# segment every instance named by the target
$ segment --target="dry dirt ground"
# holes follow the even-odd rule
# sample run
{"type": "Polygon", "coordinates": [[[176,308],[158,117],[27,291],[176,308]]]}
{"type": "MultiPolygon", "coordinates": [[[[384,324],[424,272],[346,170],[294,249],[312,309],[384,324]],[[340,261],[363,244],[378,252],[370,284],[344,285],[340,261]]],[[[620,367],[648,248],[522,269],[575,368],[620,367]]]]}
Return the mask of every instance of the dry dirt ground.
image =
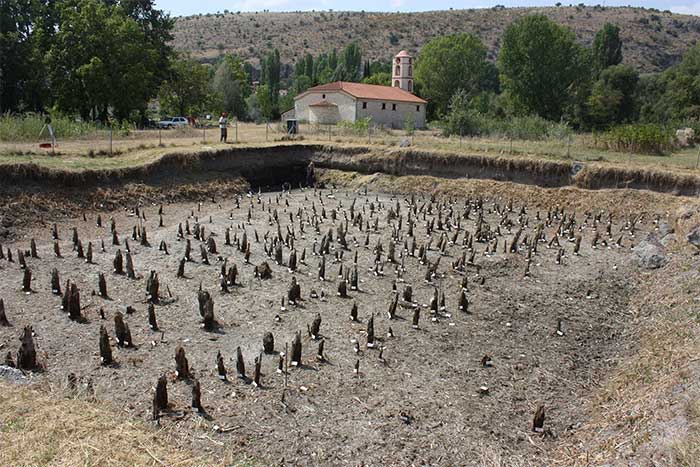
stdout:
{"type": "MultiPolygon", "coordinates": [[[[528,209],[515,201],[510,212],[505,201],[483,200],[483,223],[493,231],[501,224],[496,254],[485,255],[487,244],[473,241],[474,263],[457,272],[451,264],[472,251],[462,245],[465,233],[474,234],[477,227],[477,199],[394,197],[388,194],[310,189],[242,196],[238,208],[234,196],[205,202],[163,205],[163,227],[159,227],[158,206],[142,206],[140,219],[132,212],[112,212],[121,245],[112,245],[108,213],[102,213],[102,227],[96,227],[96,212],[57,225],[62,259],[55,256],[50,224],[20,229],[13,243],[1,245],[5,256],[12,249],[14,263],[0,259],[0,292],[11,327],[0,327],[0,350],[15,355],[23,326],[32,324],[42,370],[31,374],[32,381],[64,386],[69,373],[77,374],[82,390],[91,385],[97,398],[110,402],[129,417],[150,420],[154,386],[159,376],[167,375],[171,411],[161,417],[161,425],[181,433],[195,451],[216,456],[225,451],[256,465],[474,465],[481,459],[501,459],[511,465],[520,462],[541,465],[563,434],[585,422],[581,400],[621,358],[631,353],[634,346],[623,337],[629,300],[636,292],[637,265],[631,247],[656,228],[653,218],[638,219],[632,233],[627,218],[612,218],[612,240],[606,234],[607,214],[596,224],[593,213],[576,212],[574,235],[582,234],[580,255],[573,255],[574,243],[560,235],[563,263],[556,264],[557,249],[538,242],[526,278],[527,248],[521,240],[532,240],[536,226],[543,221],[546,242],[554,236],[563,215],[528,209]],[[201,263],[199,242],[190,235],[193,261],[186,264],[184,279],[175,276],[187,242],[177,239],[178,223],[193,228],[197,221],[215,241],[218,254],[209,254],[210,266],[201,263]],[[277,372],[278,354],[261,354],[263,334],[272,331],[277,352],[302,332],[303,366],[289,367],[286,378],[277,372]],[[71,321],[61,309],[61,297],[51,294],[51,269],[57,268],[63,289],[67,279],[79,285],[84,322],[71,321]],[[286,267],[291,248],[283,246],[284,265],[279,265],[263,251],[279,234],[273,218],[276,211],[283,238],[293,231],[295,249],[307,258],[294,274],[286,267]],[[183,346],[194,376],[201,385],[206,415],[193,413],[190,406],[192,382],[175,379],[175,347],[183,346]],[[148,328],[146,280],[151,269],[159,272],[161,301],[155,307],[160,333],[148,328]],[[201,327],[197,295],[200,286],[212,294],[218,330],[209,333],[201,327]],[[395,320],[387,316],[395,284],[400,296],[409,284],[421,315],[417,330],[412,325],[413,309],[400,302],[395,320]],[[36,239],[39,258],[26,258],[33,277],[32,292],[24,294],[17,250],[28,251],[31,238],[36,239]],[[114,274],[112,262],[118,248],[124,253],[127,239],[132,253],[137,279],[114,274]],[[248,377],[252,377],[255,357],[262,356],[262,387],[236,377],[236,348],[241,346],[248,377]],[[348,290],[348,299],[337,296],[339,268],[351,271],[356,253],[360,290],[348,290]],[[430,283],[425,281],[427,266],[404,252],[404,244],[431,245],[426,257],[438,270],[430,283]],[[120,349],[115,343],[114,315],[123,312],[136,348],[120,349]],[[116,365],[101,366],[97,343],[101,324],[110,334],[116,365]],[[238,284],[220,292],[220,257],[239,270],[238,284]],[[324,281],[318,279],[320,241],[329,230],[334,231],[324,281]],[[337,231],[354,203],[355,215],[362,214],[362,228],[349,221],[345,252],[337,242],[337,231]],[[231,227],[231,239],[241,239],[244,229],[251,244],[250,265],[236,246],[224,246],[225,228],[231,227]],[[92,241],[95,264],[87,264],[72,250],[72,230],[75,226],[85,250],[92,241]],[[318,314],[322,320],[320,330],[326,361],[316,359],[319,342],[308,336],[307,328],[318,314]],[[300,283],[302,299],[297,306],[280,306],[293,277],[300,283]],[[401,224],[396,245],[397,264],[387,263],[387,251],[399,219],[389,214],[398,208],[401,224]],[[546,407],[545,434],[532,432],[533,414],[540,403],[546,407]],[[446,310],[432,314],[428,305],[436,288],[445,294],[446,310]],[[253,268],[265,260],[272,266],[272,279],[255,279],[253,268]],[[464,276],[468,282],[469,314],[457,309],[464,276]],[[217,378],[216,353],[221,352],[230,377],[228,383],[217,378]],[[377,347],[367,348],[367,323],[373,313],[377,347]],[[505,253],[521,223],[525,223],[517,253],[505,253]],[[146,226],[150,247],[131,238],[138,225],[146,226]],[[109,299],[96,296],[99,272],[105,273],[109,299]],[[382,244],[383,276],[374,274],[376,244],[382,244]],[[443,235],[449,241],[456,232],[458,239],[441,253],[436,246],[443,235]],[[359,323],[349,320],[353,302],[358,306],[359,323]],[[413,238],[408,235],[408,212],[416,223],[413,238]],[[595,229],[601,234],[597,249],[591,246],[595,229]],[[167,243],[169,256],[158,250],[161,240],[167,243]],[[494,364],[487,368],[480,362],[488,354],[494,364]],[[435,230],[428,236],[426,224],[435,220],[435,230]],[[405,272],[397,278],[402,254],[405,272]],[[612,245],[622,234],[622,248],[612,245]],[[312,299],[312,290],[326,296],[312,299]]],[[[564,209],[567,219],[575,213],[564,209]]]]}

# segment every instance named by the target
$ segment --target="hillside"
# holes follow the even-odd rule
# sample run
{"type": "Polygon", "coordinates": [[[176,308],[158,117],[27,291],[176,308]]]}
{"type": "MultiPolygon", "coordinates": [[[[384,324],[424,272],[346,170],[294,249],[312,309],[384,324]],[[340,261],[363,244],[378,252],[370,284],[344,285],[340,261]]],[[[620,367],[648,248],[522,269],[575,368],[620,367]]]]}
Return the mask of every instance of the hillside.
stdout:
{"type": "Polygon", "coordinates": [[[474,9],[410,13],[331,12],[247,13],[227,13],[181,17],[176,21],[174,45],[177,49],[203,60],[210,60],[225,52],[233,52],[254,63],[265,49],[275,47],[279,49],[284,62],[293,63],[297,57],[308,52],[315,55],[332,47],[340,48],[353,41],[359,41],[365,58],[387,60],[398,50],[404,49],[415,52],[431,38],[458,32],[470,32],[480,36],[489,48],[491,59],[497,55],[503,30],[514,20],[530,13],[543,13],[557,22],[571,27],[582,44],[590,44],[595,33],[606,21],[619,25],[625,42],[624,61],[643,72],[659,71],[678,61],[680,57],[700,36],[700,17],[640,8],[591,6],[579,7],[571,7],[474,9]]]}

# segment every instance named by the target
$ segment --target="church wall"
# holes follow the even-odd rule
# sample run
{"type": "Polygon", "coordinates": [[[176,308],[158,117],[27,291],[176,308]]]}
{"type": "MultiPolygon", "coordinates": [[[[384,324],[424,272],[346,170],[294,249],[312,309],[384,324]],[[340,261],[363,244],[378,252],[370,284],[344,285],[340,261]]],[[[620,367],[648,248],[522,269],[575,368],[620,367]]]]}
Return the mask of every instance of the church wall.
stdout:
{"type": "Polygon", "coordinates": [[[360,100],[357,101],[357,119],[371,117],[373,124],[380,125],[392,128],[403,128],[404,124],[408,118],[412,119],[416,128],[425,128],[425,104],[418,104],[402,102],[398,102],[371,100],[360,100]],[[366,109],[363,109],[363,102],[367,103],[366,109]],[[395,103],[397,110],[392,110],[395,103]],[[382,104],[386,104],[383,110],[382,104]],[[420,110],[416,111],[418,105],[420,110]]]}
{"type": "Polygon", "coordinates": [[[325,94],[325,100],[337,105],[337,114],[339,120],[344,120],[355,121],[355,102],[354,98],[343,92],[335,91],[327,91],[325,92],[311,92],[304,96],[295,100],[295,118],[301,122],[309,122],[310,118],[309,105],[317,103],[324,99],[323,96],[325,94]]]}

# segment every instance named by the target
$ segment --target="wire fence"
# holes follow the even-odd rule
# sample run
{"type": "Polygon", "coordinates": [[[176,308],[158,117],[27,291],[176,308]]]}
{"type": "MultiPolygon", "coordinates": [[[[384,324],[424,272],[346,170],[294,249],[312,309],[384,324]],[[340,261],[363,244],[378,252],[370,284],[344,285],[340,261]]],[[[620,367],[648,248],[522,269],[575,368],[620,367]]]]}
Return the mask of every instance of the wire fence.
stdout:
{"type": "Polygon", "coordinates": [[[590,162],[613,162],[629,165],[644,165],[665,166],[670,168],[697,169],[700,161],[700,151],[696,148],[688,148],[665,157],[617,152],[596,147],[595,135],[578,135],[542,140],[521,140],[493,137],[442,136],[439,130],[419,130],[409,131],[385,128],[371,125],[358,128],[351,125],[324,125],[304,123],[297,123],[296,133],[289,131],[286,122],[274,122],[254,123],[233,121],[228,125],[226,142],[221,141],[221,131],[215,123],[203,126],[162,129],[156,128],[144,129],[97,127],[85,129],[78,135],[65,135],[56,129],[53,142],[48,132],[37,132],[36,136],[24,136],[21,141],[0,141],[0,157],[15,159],[23,155],[111,157],[157,148],[174,148],[193,149],[303,142],[321,144],[341,144],[368,145],[384,147],[414,147],[420,149],[438,150],[476,154],[488,154],[509,157],[534,157],[559,160],[590,162]]]}
{"type": "Polygon", "coordinates": [[[19,141],[0,141],[0,153],[16,155],[42,153],[50,155],[118,155],[134,150],[159,147],[214,146],[225,144],[249,145],[289,141],[295,141],[380,144],[397,144],[408,137],[409,143],[413,134],[399,130],[388,130],[372,127],[364,131],[358,131],[335,125],[296,124],[296,131],[290,131],[285,122],[267,122],[258,124],[234,121],[228,124],[225,140],[217,124],[166,128],[135,129],[97,126],[87,131],[83,130],[79,136],[72,135],[68,136],[56,130],[37,132],[36,136],[26,135],[19,141]]]}

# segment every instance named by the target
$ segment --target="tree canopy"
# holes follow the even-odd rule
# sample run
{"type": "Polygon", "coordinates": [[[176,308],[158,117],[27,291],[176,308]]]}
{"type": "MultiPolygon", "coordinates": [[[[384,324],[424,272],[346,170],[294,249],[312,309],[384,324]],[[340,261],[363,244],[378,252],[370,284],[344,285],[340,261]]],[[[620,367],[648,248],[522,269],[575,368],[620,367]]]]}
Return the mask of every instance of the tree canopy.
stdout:
{"type": "Polygon", "coordinates": [[[509,95],[517,112],[536,114],[544,118],[557,121],[562,118],[574,99],[577,85],[586,76],[585,57],[572,32],[567,28],[555,23],[543,15],[530,15],[518,20],[508,27],[504,34],[498,61],[502,86],[509,95]]]}
{"type": "Polygon", "coordinates": [[[617,65],[622,62],[622,42],[620,38],[620,30],[618,26],[607,23],[596,33],[592,47],[592,61],[596,72],[600,72],[611,66],[617,65]]]}
{"type": "Polygon", "coordinates": [[[220,105],[221,109],[216,109],[225,111],[231,115],[235,115],[239,120],[243,120],[247,118],[247,107],[246,100],[250,93],[250,87],[248,83],[248,76],[245,70],[243,62],[240,58],[232,55],[227,55],[219,63],[214,74],[212,84],[212,88],[216,102],[220,105]]]}
{"type": "Polygon", "coordinates": [[[470,98],[486,90],[491,90],[498,85],[492,81],[494,66],[486,61],[487,50],[479,38],[473,35],[464,33],[437,38],[430,41],[422,49],[415,67],[415,78],[422,91],[422,96],[429,101],[432,109],[439,115],[446,113],[453,95],[459,90],[463,90],[466,94],[470,98]]]}
{"type": "Polygon", "coordinates": [[[127,118],[134,112],[143,112],[148,99],[155,96],[162,80],[168,75],[173,52],[169,44],[173,22],[168,15],[155,8],[153,0],[62,0],[2,0],[0,6],[0,112],[33,110],[42,111],[50,107],[63,111],[79,113],[84,119],[97,118],[105,120],[110,114],[119,119],[127,118]]]}
{"type": "Polygon", "coordinates": [[[209,68],[192,59],[180,59],[173,62],[169,78],[161,86],[159,97],[160,103],[165,112],[172,115],[185,116],[196,113],[206,108],[209,96],[209,68]]]}

